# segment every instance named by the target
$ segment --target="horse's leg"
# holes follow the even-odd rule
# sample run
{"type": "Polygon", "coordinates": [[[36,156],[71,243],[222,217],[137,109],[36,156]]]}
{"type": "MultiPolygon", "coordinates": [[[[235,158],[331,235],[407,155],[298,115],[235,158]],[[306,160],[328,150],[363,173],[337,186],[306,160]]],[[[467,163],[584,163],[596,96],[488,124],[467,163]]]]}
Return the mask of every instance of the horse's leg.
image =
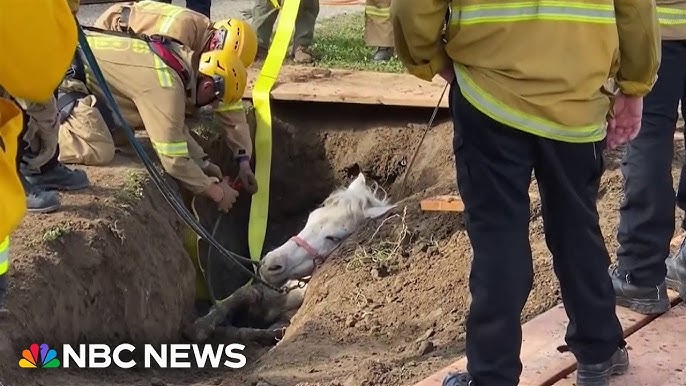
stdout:
{"type": "Polygon", "coordinates": [[[261,291],[255,289],[254,286],[247,286],[239,289],[228,297],[216,303],[205,316],[199,318],[183,332],[186,338],[196,343],[200,343],[206,341],[212,334],[215,330],[216,326],[228,317],[230,318],[236,309],[258,303],[261,298],[261,291]]]}
{"type": "Polygon", "coordinates": [[[217,327],[214,336],[219,338],[223,341],[229,343],[243,343],[256,342],[261,344],[270,345],[275,343],[283,337],[284,330],[280,328],[274,329],[270,328],[264,329],[249,328],[249,327],[238,328],[233,326],[227,326],[225,327],[217,327]]]}

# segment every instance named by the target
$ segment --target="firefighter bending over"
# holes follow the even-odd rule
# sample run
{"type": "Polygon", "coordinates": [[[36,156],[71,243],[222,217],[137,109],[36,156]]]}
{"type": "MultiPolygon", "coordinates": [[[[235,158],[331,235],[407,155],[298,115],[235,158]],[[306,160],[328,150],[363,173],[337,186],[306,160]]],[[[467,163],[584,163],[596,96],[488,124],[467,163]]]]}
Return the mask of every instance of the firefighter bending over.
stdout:
{"type": "MultiPolygon", "coordinates": [[[[239,58],[246,68],[254,62],[257,51],[257,37],[253,28],[245,21],[238,19],[226,19],[213,22],[204,15],[183,7],[150,0],[136,2],[120,3],[109,7],[94,23],[94,28],[130,34],[134,36],[151,35],[161,35],[171,38],[188,47],[194,52],[192,59],[194,69],[202,54],[213,50],[226,49],[239,58]]],[[[239,178],[248,193],[257,192],[257,182],[250,165],[252,154],[252,141],[242,99],[230,104],[221,101],[214,111],[216,117],[224,131],[226,143],[239,166],[239,178]]],[[[193,106],[188,106],[190,111],[194,111],[193,106]]]]}
{"type": "MultiPolygon", "coordinates": [[[[239,59],[226,50],[221,50],[204,53],[200,58],[199,68],[191,65],[193,52],[187,47],[172,41],[148,40],[96,32],[89,33],[87,39],[112,93],[128,124],[134,128],[142,128],[146,130],[165,171],[193,194],[209,197],[217,204],[220,211],[228,212],[236,200],[238,192],[230,187],[218,166],[211,163],[201,147],[191,136],[185,121],[187,97],[197,107],[224,102],[230,105],[241,100],[245,88],[247,76],[245,68],[239,59]]],[[[85,82],[89,90],[100,99],[105,99],[102,90],[94,80],[93,70],[85,66],[85,82]]]]}

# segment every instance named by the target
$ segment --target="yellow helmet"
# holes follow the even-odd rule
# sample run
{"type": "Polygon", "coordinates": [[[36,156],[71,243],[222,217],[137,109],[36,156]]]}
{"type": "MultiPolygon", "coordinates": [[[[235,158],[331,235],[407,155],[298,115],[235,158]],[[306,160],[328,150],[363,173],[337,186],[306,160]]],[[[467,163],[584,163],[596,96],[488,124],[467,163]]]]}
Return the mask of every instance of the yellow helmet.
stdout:
{"type": "Polygon", "coordinates": [[[230,52],[225,50],[214,50],[202,54],[200,58],[199,68],[199,72],[214,79],[215,83],[216,96],[228,105],[242,100],[247,82],[247,72],[245,67],[241,61],[230,52]]]}
{"type": "Polygon", "coordinates": [[[250,66],[254,61],[257,53],[258,45],[256,32],[250,24],[243,20],[231,18],[215,22],[213,26],[217,32],[224,35],[219,37],[220,45],[217,49],[227,50],[238,57],[246,68],[250,66]]]}

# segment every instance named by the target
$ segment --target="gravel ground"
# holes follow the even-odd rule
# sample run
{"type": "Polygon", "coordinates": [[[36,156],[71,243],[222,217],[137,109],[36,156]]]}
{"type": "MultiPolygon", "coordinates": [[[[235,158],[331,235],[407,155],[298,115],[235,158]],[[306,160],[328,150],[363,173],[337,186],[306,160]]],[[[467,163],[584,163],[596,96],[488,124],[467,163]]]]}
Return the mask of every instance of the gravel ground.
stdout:
{"type": "MultiPolygon", "coordinates": [[[[214,0],[211,9],[211,15],[213,20],[223,18],[230,16],[235,17],[242,17],[241,12],[252,8],[253,0],[214,0]]],[[[112,3],[104,4],[82,5],[79,11],[78,18],[83,25],[91,25],[98,16],[106,9],[112,5],[112,3]]],[[[333,16],[354,11],[362,11],[363,5],[346,5],[342,6],[336,5],[321,5],[318,18],[318,22],[333,16]]],[[[185,1],[173,0],[174,4],[185,6],[185,1]]]]}

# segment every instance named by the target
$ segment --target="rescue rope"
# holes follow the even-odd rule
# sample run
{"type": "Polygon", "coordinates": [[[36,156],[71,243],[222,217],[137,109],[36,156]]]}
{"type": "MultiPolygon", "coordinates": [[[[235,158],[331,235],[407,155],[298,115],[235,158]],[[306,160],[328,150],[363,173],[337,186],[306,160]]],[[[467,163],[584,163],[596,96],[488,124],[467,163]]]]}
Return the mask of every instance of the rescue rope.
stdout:
{"type": "Polygon", "coordinates": [[[404,197],[405,193],[405,185],[407,177],[409,174],[413,165],[414,165],[415,160],[428,132],[432,125],[436,115],[440,107],[441,102],[449,85],[447,81],[431,116],[428,123],[416,148],[410,162],[407,167],[403,176],[399,191],[400,197],[404,197]]]}
{"type": "Polygon", "coordinates": [[[136,138],[134,132],[127,123],[114,99],[90,47],[82,27],[77,22],[79,43],[87,63],[90,67],[106,98],[110,108],[120,122],[129,141],[146,168],[154,183],[165,199],[175,211],[193,231],[219,251],[222,256],[236,264],[238,268],[250,275],[252,279],[278,292],[283,292],[283,290],[275,287],[263,280],[252,271],[240,263],[244,262],[259,266],[260,262],[249,259],[229,251],[216,241],[199,223],[185,206],[180,198],[164,179],[136,138]]]}
{"type": "Polygon", "coordinates": [[[281,8],[275,34],[262,68],[259,73],[252,91],[256,122],[255,143],[255,174],[259,189],[252,197],[248,231],[249,249],[251,258],[256,261],[260,260],[266,234],[269,207],[270,177],[272,157],[272,118],[270,106],[270,93],[281,69],[289,44],[295,28],[295,22],[301,0],[288,0],[281,8]]]}

